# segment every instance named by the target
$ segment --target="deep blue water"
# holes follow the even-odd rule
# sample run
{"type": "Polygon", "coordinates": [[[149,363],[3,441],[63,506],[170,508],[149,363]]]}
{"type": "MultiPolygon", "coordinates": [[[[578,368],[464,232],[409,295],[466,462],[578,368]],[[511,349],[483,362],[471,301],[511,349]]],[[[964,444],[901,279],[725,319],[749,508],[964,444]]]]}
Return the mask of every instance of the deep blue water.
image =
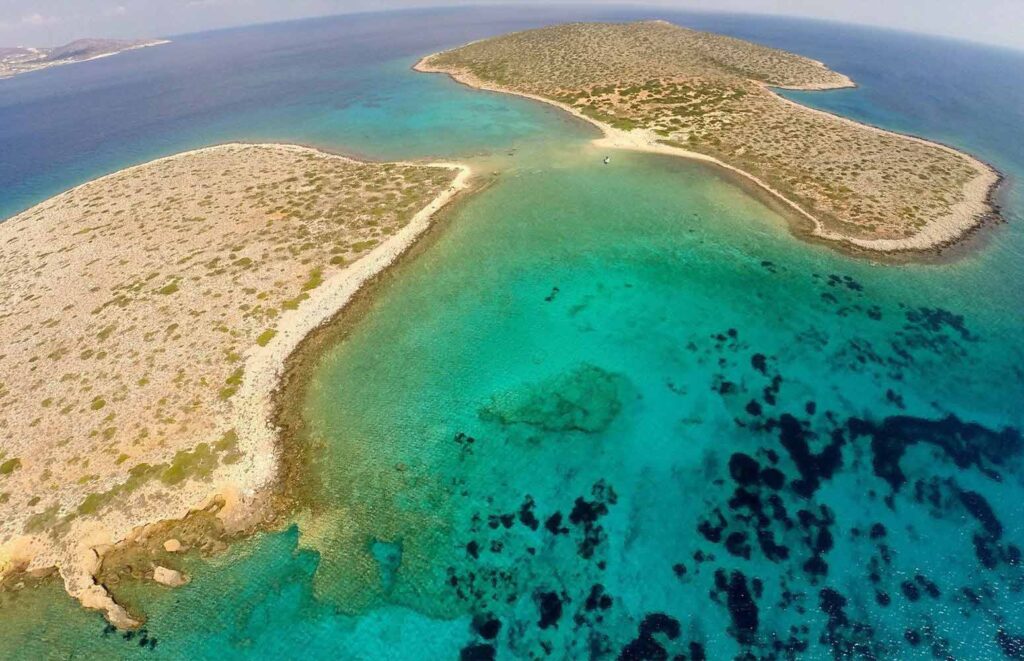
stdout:
{"type": "Polygon", "coordinates": [[[52,585],[1,603],[0,654],[17,657],[270,658],[489,658],[625,658],[774,657],[996,658],[1024,654],[1020,546],[1024,544],[1022,414],[1024,399],[1024,213],[1017,184],[1024,170],[1024,54],[963,43],[812,21],[639,10],[575,9],[420,12],[314,20],[180,37],[168,46],[0,82],[0,217],[109,170],[186,148],[233,139],[295,141],[374,158],[468,157],[503,171],[498,183],[467,202],[432,246],[403,267],[347,338],[324,354],[305,408],[311,433],[326,448],[314,464],[327,511],[301,514],[287,531],[262,534],[210,559],[182,559],[194,582],[176,592],[141,584],[118,589],[145,607],[155,648],[107,631],[98,616],[78,609],[52,585]],[[797,241],[778,216],[705,168],[685,161],[622,154],[606,169],[586,142],[592,131],[543,106],[469,89],[407,70],[419,55],[483,36],[561,19],[660,17],[785,48],[822,60],[858,81],[856,90],[788,96],[857,119],[949,142],[992,162],[1009,177],[1003,193],[1007,224],[985,232],[950,263],[882,266],[797,241]]]}
{"type": "Polygon", "coordinates": [[[554,114],[515,100],[472,93],[456,85],[443,85],[408,70],[420,54],[485,36],[537,24],[543,19],[523,20],[517,11],[469,12],[426,14],[418,12],[319,19],[175,37],[171,44],[77,65],[56,68],[3,81],[0,86],[0,213],[2,218],[74,185],[123,167],[187,149],[234,140],[307,143],[352,154],[384,159],[473,154],[539,132],[536,117],[554,114]]]}
{"type": "Polygon", "coordinates": [[[418,55],[486,36],[553,22],[576,20],[629,20],[658,16],[692,28],[715,31],[812,56],[855,78],[859,89],[825,93],[787,93],[791,98],[868,122],[945,141],[978,152],[1014,177],[1021,166],[1020,144],[1024,143],[1024,52],[829,22],[740,15],[629,9],[578,7],[522,10],[507,8],[399,12],[316,19],[174,37],[173,44],[76,66],[57,68],[0,82],[0,217],[5,217],[72,185],[130,164],[191,147],[234,139],[297,140],[379,158],[466,154],[530,132],[529,120],[515,114],[524,106],[506,98],[478,113],[488,96],[476,94],[476,102],[445,102],[460,89],[428,84],[422,76],[395,76],[395,69],[407,68],[418,55]],[[444,133],[441,147],[435,132],[444,133]]]}

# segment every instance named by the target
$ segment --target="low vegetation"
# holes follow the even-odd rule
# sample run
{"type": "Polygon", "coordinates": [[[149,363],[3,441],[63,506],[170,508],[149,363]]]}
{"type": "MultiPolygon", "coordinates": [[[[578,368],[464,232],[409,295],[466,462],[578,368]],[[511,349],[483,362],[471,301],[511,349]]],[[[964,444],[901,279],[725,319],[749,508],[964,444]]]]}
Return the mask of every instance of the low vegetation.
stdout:
{"type": "Polygon", "coordinates": [[[100,518],[120,531],[158,519],[169,502],[199,502],[210,489],[208,482],[245,467],[231,411],[246,375],[246,357],[274,339],[282,319],[345,267],[397,231],[453,181],[452,169],[406,164],[362,163],[298,147],[227,145],[158,161],[126,170],[68,191],[0,224],[0,333],[5,341],[0,353],[0,432],[0,547],[24,534],[44,534],[53,541],[72,533],[76,521],[100,518]]]}

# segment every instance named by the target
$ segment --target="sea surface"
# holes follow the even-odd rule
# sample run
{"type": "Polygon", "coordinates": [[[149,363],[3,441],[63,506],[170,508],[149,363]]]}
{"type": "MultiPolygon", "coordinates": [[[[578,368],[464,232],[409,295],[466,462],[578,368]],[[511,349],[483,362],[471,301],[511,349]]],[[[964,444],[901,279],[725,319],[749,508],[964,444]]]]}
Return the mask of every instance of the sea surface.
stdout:
{"type": "Polygon", "coordinates": [[[667,658],[1020,658],[1024,653],[1024,439],[1024,199],[1024,52],[836,24],[745,16],[578,8],[429,11],[322,19],[177,37],[171,45],[0,81],[0,218],[101,174],[176,151],[230,140],[298,142],[369,158],[460,158],[495,176],[494,184],[459,204],[424,248],[387,276],[314,367],[303,408],[317,509],[296,513],[292,526],[237,543],[221,555],[179,559],[193,582],[175,591],[148,584],[119,585],[114,595],[145,610],[145,631],[122,635],[66,597],[57,583],[0,597],[0,658],[662,659],[667,658]],[[1000,197],[1006,221],[929,264],[883,265],[800,241],[781,216],[709,168],[680,159],[616,152],[605,167],[591,128],[541,104],[461,87],[444,77],[410,72],[418,56],[485,36],[557,20],[656,17],[781,47],[819,59],[858,81],[856,90],[786,94],[806,104],[968,149],[1007,175],[1000,197]]]}

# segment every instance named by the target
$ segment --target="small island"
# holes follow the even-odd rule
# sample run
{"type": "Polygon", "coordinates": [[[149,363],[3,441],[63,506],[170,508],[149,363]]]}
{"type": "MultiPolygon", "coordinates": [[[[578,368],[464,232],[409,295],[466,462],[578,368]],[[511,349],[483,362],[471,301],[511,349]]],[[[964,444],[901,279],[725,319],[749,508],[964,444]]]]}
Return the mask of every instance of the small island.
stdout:
{"type": "Polygon", "coordinates": [[[768,192],[791,211],[800,232],[811,237],[856,249],[886,252],[932,250],[956,241],[996,213],[991,197],[1001,177],[993,168],[972,157],[944,145],[879,129],[794,103],[771,89],[827,90],[854,86],[852,81],[815,60],[725,36],[691,30],[658,20],[629,23],[575,23],[525,31],[479,41],[422,59],[416,70],[446,73],[462,83],[482,89],[512,93],[552,103],[599,126],[606,136],[598,145],[678,155],[713,162],[768,192]]]}
{"type": "MultiPolygon", "coordinates": [[[[287,358],[310,332],[331,319],[369,279],[393,262],[430,224],[432,215],[466,187],[470,170],[458,164],[366,163],[298,146],[231,144],[189,152],[133,167],[76,187],[0,224],[0,331],[7,341],[0,355],[0,426],[6,439],[0,455],[0,577],[57,570],[68,592],[121,628],[136,626],[139,620],[114,601],[96,576],[105,554],[119,542],[154,535],[151,524],[182,519],[194,511],[215,512],[226,532],[246,530],[264,521],[279,468],[273,397],[287,358]]],[[[136,566],[151,578],[171,585],[186,581],[165,568],[136,566]]],[[[181,549],[181,538],[160,540],[169,553],[181,549]]]]}
{"type": "Polygon", "coordinates": [[[169,43],[169,40],[125,40],[103,39],[79,39],[59,47],[47,48],[19,47],[0,47],[0,79],[8,78],[21,74],[56,66],[87,61],[117,54],[122,52],[169,43]]]}

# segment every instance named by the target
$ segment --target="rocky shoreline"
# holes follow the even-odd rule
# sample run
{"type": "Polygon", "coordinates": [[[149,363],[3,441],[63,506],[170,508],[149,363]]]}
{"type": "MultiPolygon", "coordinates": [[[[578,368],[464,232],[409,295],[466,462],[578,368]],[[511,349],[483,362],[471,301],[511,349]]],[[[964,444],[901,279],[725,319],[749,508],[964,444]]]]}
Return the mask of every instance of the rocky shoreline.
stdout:
{"type": "MultiPolygon", "coordinates": [[[[189,521],[203,521],[202,532],[189,539],[187,548],[201,548],[260,529],[280,521],[279,484],[280,451],[275,397],[290,356],[310,333],[334,319],[362,288],[408,251],[431,225],[433,217],[468,187],[472,173],[465,164],[447,163],[399,163],[372,165],[393,177],[396,167],[415,173],[437,169],[455,172],[449,183],[403,225],[354,261],[321,276],[316,270],[298,298],[276,320],[273,333],[264,332],[244,355],[234,358],[244,366],[221,392],[221,403],[213,407],[231,412],[218,426],[229,428],[221,442],[236,459],[219,465],[214,454],[214,469],[208,480],[185,478],[170,501],[144,482],[129,489],[124,482],[111,482],[110,499],[121,489],[126,499],[134,488],[150,498],[143,507],[129,505],[127,510],[102,510],[99,517],[82,515],[75,490],[69,491],[61,508],[55,508],[53,528],[23,534],[12,519],[7,524],[8,539],[0,545],[0,585],[14,590],[23,582],[18,576],[43,577],[58,573],[67,592],[88,608],[102,611],[110,622],[121,629],[139,627],[142,617],[114,601],[103,579],[116,576],[124,564],[118,558],[137,557],[141,549],[152,548],[163,556],[181,550],[181,527],[189,528],[189,521]]],[[[157,166],[175,167],[184,159],[225,154],[279,154],[302,163],[336,163],[350,169],[359,165],[350,159],[294,145],[245,145],[234,143],[187,152],[118,172],[62,194],[87,193],[91,184],[115,185],[129,172],[157,166]]],[[[156,563],[149,569],[140,564],[131,571],[153,580],[158,566],[161,577],[176,584],[188,577],[167,574],[174,569],[156,563]]],[[[6,226],[9,231],[40,225],[33,214],[46,213],[53,201],[23,213],[25,221],[6,226]]],[[[153,474],[148,464],[139,465],[147,468],[129,471],[128,481],[153,474]]],[[[191,459],[199,449],[179,451],[175,458],[191,459]]],[[[27,463],[28,474],[36,468],[27,463]]]]}

